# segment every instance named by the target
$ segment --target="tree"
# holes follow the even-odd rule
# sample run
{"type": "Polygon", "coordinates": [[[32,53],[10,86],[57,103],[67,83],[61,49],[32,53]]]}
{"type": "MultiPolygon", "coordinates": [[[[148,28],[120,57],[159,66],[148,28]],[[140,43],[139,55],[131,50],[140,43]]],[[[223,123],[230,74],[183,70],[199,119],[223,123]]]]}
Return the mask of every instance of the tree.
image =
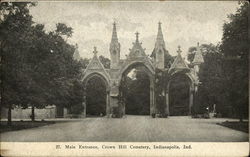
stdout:
{"type": "MultiPolygon", "coordinates": [[[[211,44],[203,44],[200,46],[201,50],[203,56],[206,56],[206,54],[211,53],[218,53],[218,51],[219,43],[218,45],[214,45],[210,43],[211,44]]],[[[195,46],[191,46],[193,47],[190,47],[188,51],[188,55],[187,58],[189,62],[192,62],[194,58],[195,54],[197,50],[197,47],[195,46]]]]}
{"type": "Polygon", "coordinates": [[[55,33],[60,36],[65,35],[67,37],[71,37],[73,33],[73,29],[72,28],[67,26],[66,24],[62,23],[58,23],[57,22],[56,27],[55,33]]]}
{"type": "Polygon", "coordinates": [[[79,61],[79,63],[80,63],[82,68],[85,69],[86,69],[90,61],[91,60],[86,58],[82,59],[82,57],[79,61]]]}
{"type": "Polygon", "coordinates": [[[248,83],[249,80],[248,75],[249,70],[248,68],[249,50],[248,27],[249,3],[244,1],[239,3],[240,5],[236,13],[228,16],[229,22],[224,24],[223,29],[223,35],[221,47],[221,51],[224,57],[223,64],[223,71],[225,75],[225,81],[224,86],[226,94],[226,99],[230,100],[229,103],[238,114],[241,122],[244,116],[248,118],[248,96],[249,98],[248,83]]]}
{"type": "Polygon", "coordinates": [[[131,114],[148,115],[150,112],[150,82],[148,74],[145,71],[145,67],[143,66],[136,66],[138,67],[132,69],[127,73],[123,76],[120,87],[120,93],[122,101],[125,105],[126,114],[131,114]]]}
{"type": "Polygon", "coordinates": [[[204,63],[200,66],[200,70],[198,75],[201,83],[198,90],[198,96],[200,108],[203,111],[205,111],[205,108],[208,107],[212,109],[215,103],[218,112],[223,113],[225,109],[226,103],[224,99],[222,98],[224,97],[223,86],[224,77],[222,71],[222,57],[223,57],[220,51],[218,46],[214,46],[213,44],[209,44],[209,45],[204,44],[203,53],[204,63]]]}
{"type": "Polygon", "coordinates": [[[22,73],[23,69],[27,67],[24,62],[25,58],[21,52],[26,52],[23,50],[31,45],[30,40],[24,40],[25,38],[29,38],[29,31],[33,23],[32,18],[29,14],[29,7],[34,5],[34,3],[8,3],[4,2],[0,4],[1,18],[0,29],[1,67],[1,105],[8,107],[8,124],[11,125],[11,109],[13,104],[17,105],[22,104],[22,102],[26,101],[19,92],[20,92],[21,87],[27,87],[25,83],[25,78],[27,77],[26,73],[22,73]]]}
{"type": "Polygon", "coordinates": [[[35,5],[32,3],[1,3],[1,10],[4,14],[0,25],[1,49],[1,70],[2,104],[9,108],[8,121],[10,125],[11,121],[11,109],[13,104],[25,107],[32,106],[31,118],[33,122],[35,119],[34,108],[42,108],[47,105],[52,104],[60,106],[66,106],[76,102],[70,98],[76,98],[77,101],[81,101],[79,94],[75,93],[74,90],[81,91],[81,84],[77,83],[80,79],[82,64],[73,59],[73,55],[75,50],[74,46],[67,43],[65,37],[67,38],[72,35],[72,28],[68,27],[64,24],[57,24],[56,30],[48,33],[45,33],[44,26],[40,24],[36,24],[32,21],[32,17],[29,13],[29,7],[35,5]]]}
{"type": "Polygon", "coordinates": [[[105,57],[101,55],[100,57],[99,55],[99,58],[104,67],[104,68],[109,69],[110,69],[110,59],[105,57]]]}

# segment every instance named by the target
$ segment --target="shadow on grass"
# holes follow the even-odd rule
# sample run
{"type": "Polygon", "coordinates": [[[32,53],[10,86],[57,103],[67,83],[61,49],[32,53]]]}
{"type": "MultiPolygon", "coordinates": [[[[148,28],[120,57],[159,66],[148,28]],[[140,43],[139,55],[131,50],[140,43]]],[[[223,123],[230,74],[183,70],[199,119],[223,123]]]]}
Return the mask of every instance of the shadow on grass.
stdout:
{"type": "Polygon", "coordinates": [[[219,125],[230,128],[236,130],[244,132],[249,133],[248,121],[243,122],[239,122],[233,121],[235,122],[226,121],[221,123],[216,123],[219,125]]]}

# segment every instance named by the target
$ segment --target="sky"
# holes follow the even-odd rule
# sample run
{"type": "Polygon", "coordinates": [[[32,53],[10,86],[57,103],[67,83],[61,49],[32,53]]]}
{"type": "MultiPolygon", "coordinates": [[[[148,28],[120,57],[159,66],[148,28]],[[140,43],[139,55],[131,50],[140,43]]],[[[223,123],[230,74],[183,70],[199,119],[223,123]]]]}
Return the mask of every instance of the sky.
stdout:
{"type": "Polygon", "coordinates": [[[221,41],[223,30],[222,32],[223,23],[228,21],[227,16],[232,13],[236,12],[238,5],[238,1],[176,1],[140,2],[135,2],[38,2],[37,6],[33,7],[30,9],[33,19],[37,23],[44,24],[47,31],[53,31],[57,23],[61,22],[73,28],[73,36],[66,40],[72,44],[78,44],[80,56],[84,58],[91,58],[93,55],[93,47],[97,46],[98,55],[102,55],[110,58],[109,47],[111,39],[113,22],[117,22],[117,29],[118,39],[121,45],[121,58],[125,58],[125,55],[129,53],[129,49],[132,48],[132,44],[135,40],[135,31],[139,32],[139,39],[142,43],[142,47],[146,48],[146,54],[150,55],[152,53],[155,43],[159,20],[162,24],[162,29],[166,47],[170,54],[174,56],[176,55],[177,46],[180,45],[182,50],[182,56],[185,58],[189,47],[196,46],[198,41],[201,44],[207,44],[211,43],[216,44],[221,41]]]}

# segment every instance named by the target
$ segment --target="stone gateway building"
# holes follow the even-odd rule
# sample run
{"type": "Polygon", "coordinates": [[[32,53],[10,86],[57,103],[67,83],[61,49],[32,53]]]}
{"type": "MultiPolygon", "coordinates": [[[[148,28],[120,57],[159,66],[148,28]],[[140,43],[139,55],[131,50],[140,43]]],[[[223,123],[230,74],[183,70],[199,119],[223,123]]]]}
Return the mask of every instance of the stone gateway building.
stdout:
{"type": "MultiPolygon", "coordinates": [[[[146,55],[142,44],[140,41],[138,31],[136,34],[135,42],[132,43],[132,47],[126,56],[126,59],[120,59],[120,44],[116,29],[116,23],[113,24],[113,30],[109,49],[111,62],[110,69],[105,69],[98,57],[98,52],[96,47],[94,46],[93,57],[85,70],[84,68],[82,81],[85,88],[85,96],[88,91],[86,89],[89,79],[90,80],[94,77],[98,77],[105,83],[106,89],[106,111],[105,115],[108,117],[121,117],[125,114],[126,104],[122,100],[121,82],[125,74],[132,69],[142,65],[150,80],[150,115],[154,117],[155,115],[158,116],[166,117],[174,112],[174,108],[179,106],[173,106],[172,108],[169,100],[171,94],[169,89],[176,76],[180,74],[188,78],[189,86],[188,116],[190,115],[194,104],[194,99],[198,89],[199,81],[198,77],[199,67],[203,62],[203,59],[199,45],[197,45],[197,50],[192,63],[192,67],[189,66],[181,56],[181,51],[180,46],[178,47],[177,54],[173,63],[169,66],[164,65],[165,61],[164,60],[167,52],[160,21],[158,27],[158,31],[154,49],[151,56],[146,55]]],[[[87,105],[86,96],[83,103],[84,109],[83,116],[86,116],[87,105]]]]}

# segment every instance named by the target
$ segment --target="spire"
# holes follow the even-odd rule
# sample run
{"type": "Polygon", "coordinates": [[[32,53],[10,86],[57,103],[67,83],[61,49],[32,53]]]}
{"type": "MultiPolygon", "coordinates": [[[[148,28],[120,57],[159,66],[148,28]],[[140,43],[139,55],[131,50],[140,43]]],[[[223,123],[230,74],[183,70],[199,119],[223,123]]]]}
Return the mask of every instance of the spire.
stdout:
{"type": "Polygon", "coordinates": [[[197,50],[194,57],[193,62],[193,64],[200,64],[204,62],[204,61],[201,51],[200,46],[198,41],[197,46],[197,50]]]}
{"type": "Polygon", "coordinates": [[[118,40],[116,28],[116,23],[114,21],[113,25],[113,29],[111,42],[117,41],[118,43],[118,40]]]}
{"type": "Polygon", "coordinates": [[[164,40],[161,26],[161,22],[159,22],[158,25],[158,31],[156,39],[155,48],[158,48],[163,47],[161,48],[167,49],[165,48],[165,44],[164,40]]]}
{"type": "Polygon", "coordinates": [[[111,68],[113,69],[118,67],[118,64],[120,60],[120,43],[118,41],[116,26],[116,24],[114,21],[113,26],[113,30],[111,40],[110,46],[109,48],[111,60],[111,68]]]}
{"type": "Polygon", "coordinates": [[[162,42],[163,41],[164,42],[162,31],[161,24],[161,22],[159,22],[158,25],[158,31],[157,35],[156,42],[162,42]]]}

